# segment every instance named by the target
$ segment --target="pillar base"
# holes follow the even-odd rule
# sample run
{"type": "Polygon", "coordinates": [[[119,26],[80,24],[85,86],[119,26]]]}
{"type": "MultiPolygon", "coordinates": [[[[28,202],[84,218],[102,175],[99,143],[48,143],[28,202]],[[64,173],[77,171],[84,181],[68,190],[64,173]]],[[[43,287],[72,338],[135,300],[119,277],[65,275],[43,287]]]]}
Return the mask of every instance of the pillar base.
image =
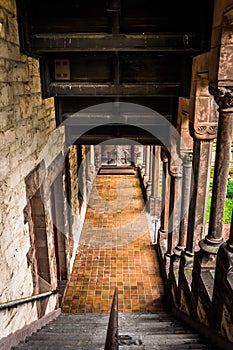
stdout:
{"type": "Polygon", "coordinates": [[[174,255],[175,253],[176,258],[180,259],[181,255],[184,250],[185,247],[183,246],[177,246],[173,249],[174,255]]]}
{"type": "Polygon", "coordinates": [[[191,268],[193,267],[194,259],[194,253],[184,250],[184,253],[183,251],[182,257],[184,268],[191,268]]]}
{"type": "Polygon", "coordinates": [[[164,259],[166,270],[168,271],[170,267],[172,256],[171,254],[165,253],[164,255],[164,259]]]}
{"type": "Polygon", "coordinates": [[[233,326],[229,322],[232,312],[233,285],[233,278],[232,274],[233,266],[233,246],[226,242],[221,245],[218,252],[218,256],[215,273],[215,281],[212,301],[216,312],[216,318],[217,324],[221,330],[227,333],[230,341],[233,341],[233,332],[232,334],[233,326]]]}
{"type": "Polygon", "coordinates": [[[160,228],[159,228],[158,232],[158,236],[157,238],[158,244],[162,242],[168,241],[167,240],[168,236],[168,232],[160,228]]]}
{"type": "Polygon", "coordinates": [[[215,258],[216,256],[219,249],[219,248],[224,241],[223,238],[214,240],[212,239],[210,240],[207,236],[199,242],[199,245],[201,250],[206,257],[210,256],[210,260],[216,259],[215,258]]]}

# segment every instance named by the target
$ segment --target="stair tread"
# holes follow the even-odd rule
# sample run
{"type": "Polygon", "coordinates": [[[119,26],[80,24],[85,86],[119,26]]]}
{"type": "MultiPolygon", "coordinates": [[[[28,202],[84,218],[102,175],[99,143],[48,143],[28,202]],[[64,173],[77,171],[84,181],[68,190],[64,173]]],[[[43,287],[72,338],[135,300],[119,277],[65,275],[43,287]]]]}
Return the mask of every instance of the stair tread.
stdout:
{"type": "MultiPolygon", "coordinates": [[[[161,350],[172,349],[176,350],[189,349],[214,349],[198,332],[194,331],[188,326],[167,313],[119,313],[119,338],[120,350],[125,350],[130,349],[139,350],[161,350]]],[[[89,314],[61,314],[57,319],[52,321],[37,332],[34,333],[23,342],[12,349],[19,350],[75,350],[79,349],[92,350],[103,350],[105,342],[109,318],[109,314],[89,314]]]]}

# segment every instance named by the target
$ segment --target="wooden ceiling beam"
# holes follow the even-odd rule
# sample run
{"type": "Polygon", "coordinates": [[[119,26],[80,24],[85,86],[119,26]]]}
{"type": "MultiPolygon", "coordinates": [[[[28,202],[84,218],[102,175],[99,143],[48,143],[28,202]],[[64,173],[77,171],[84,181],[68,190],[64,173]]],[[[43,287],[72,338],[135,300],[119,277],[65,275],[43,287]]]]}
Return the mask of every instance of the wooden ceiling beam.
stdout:
{"type": "Polygon", "coordinates": [[[100,52],[111,51],[147,51],[170,52],[176,51],[181,52],[192,52],[197,53],[199,49],[198,46],[198,38],[195,33],[189,34],[184,33],[176,34],[161,33],[157,34],[143,34],[145,33],[137,34],[75,34],[71,33],[61,34],[51,34],[36,34],[31,37],[31,48],[33,53],[72,52],[95,52],[102,51],[100,52]]]}
{"type": "Polygon", "coordinates": [[[50,92],[51,96],[57,96],[61,97],[70,96],[89,96],[112,97],[118,96],[121,97],[144,96],[150,97],[157,96],[176,96],[180,94],[181,84],[177,82],[165,83],[158,82],[160,83],[126,84],[121,84],[117,85],[105,83],[85,83],[63,82],[54,82],[50,84],[50,92]]]}

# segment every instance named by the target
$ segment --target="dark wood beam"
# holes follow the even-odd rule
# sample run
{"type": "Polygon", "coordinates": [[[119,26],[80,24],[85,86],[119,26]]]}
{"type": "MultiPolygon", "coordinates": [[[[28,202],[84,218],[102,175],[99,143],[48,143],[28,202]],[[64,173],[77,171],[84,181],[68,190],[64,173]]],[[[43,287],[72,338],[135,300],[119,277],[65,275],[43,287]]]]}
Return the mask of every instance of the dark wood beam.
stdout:
{"type": "Polygon", "coordinates": [[[144,115],[138,114],[116,116],[106,115],[105,116],[89,114],[78,113],[65,121],[67,141],[71,144],[75,143],[78,144],[96,144],[107,140],[116,142],[125,142],[125,139],[131,139],[143,144],[148,144],[149,141],[152,144],[158,144],[163,143],[168,144],[170,125],[169,121],[155,113],[147,114],[144,115]]]}
{"type": "MultiPolygon", "coordinates": [[[[70,140],[69,138],[68,144],[69,146],[74,144],[77,145],[98,145],[102,143],[103,142],[111,144],[116,144],[111,141],[117,139],[112,136],[113,135],[98,135],[95,134],[91,135],[83,135],[80,137],[74,135],[70,135],[70,140]]],[[[131,140],[137,142],[138,144],[145,145],[162,145],[163,143],[159,140],[152,136],[146,135],[134,135],[130,134],[130,135],[123,134],[119,137],[118,142],[119,146],[120,144],[124,145],[126,141],[124,140],[131,140]]]]}
{"type": "Polygon", "coordinates": [[[50,94],[53,96],[59,96],[63,97],[68,96],[89,96],[112,97],[117,96],[121,97],[144,96],[175,96],[179,95],[180,91],[181,84],[176,82],[172,83],[160,83],[130,84],[122,84],[116,85],[104,83],[103,84],[97,83],[90,83],[58,82],[54,82],[50,84],[50,94]]]}
{"type": "MultiPolygon", "coordinates": [[[[133,140],[141,144],[154,144],[159,145],[167,141],[162,137],[159,139],[155,136],[139,128],[137,132],[134,128],[131,132],[128,127],[125,131],[123,126],[119,127],[115,126],[116,127],[112,127],[112,130],[107,130],[104,132],[99,132],[96,128],[86,133],[81,134],[80,132],[76,132],[75,128],[66,131],[67,141],[71,144],[98,144],[104,141],[109,141],[109,144],[115,144],[117,139],[117,144],[125,144],[126,140],[133,140]]],[[[166,135],[168,131],[164,129],[163,133],[166,135]]]]}
{"type": "Polygon", "coordinates": [[[36,34],[31,37],[31,48],[34,53],[63,52],[79,52],[86,51],[84,52],[101,51],[146,51],[171,52],[175,51],[188,52],[198,52],[198,39],[196,34],[187,34],[183,33],[179,34],[143,34],[145,33],[137,34],[76,34],[72,33],[62,34],[53,34],[47,33],[45,34],[36,34]]]}

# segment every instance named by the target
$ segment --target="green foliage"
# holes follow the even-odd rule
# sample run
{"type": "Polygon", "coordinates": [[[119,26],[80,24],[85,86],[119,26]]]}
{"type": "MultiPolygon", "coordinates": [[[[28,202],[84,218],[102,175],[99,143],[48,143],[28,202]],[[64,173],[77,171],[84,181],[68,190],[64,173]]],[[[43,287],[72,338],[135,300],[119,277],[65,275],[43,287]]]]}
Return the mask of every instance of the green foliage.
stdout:
{"type": "Polygon", "coordinates": [[[213,179],[214,175],[214,166],[211,166],[210,173],[210,179],[213,179]]]}
{"type": "Polygon", "coordinates": [[[209,185],[209,190],[211,193],[213,186],[213,180],[210,180],[209,185]]]}
{"type": "MultiPolygon", "coordinates": [[[[233,199],[231,199],[227,198],[225,203],[224,218],[223,224],[229,224],[231,223],[231,219],[233,207],[233,199]]],[[[211,200],[211,195],[209,195],[208,198],[208,204],[206,218],[206,223],[209,223],[210,214],[211,200]]]]}
{"type": "Polygon", "coordinates": [[[230,167],[229,171],[229,175],[233,178],[233,167],[230,167]]]}
{"type": "Polygon", "coordinates": [[[227,198],[229,198],[233,199],[233,180],[228,180],[227,193],[227,198]]]}
{"type": "Polygon", "coordinates": [[[230,224],[231,223],[231,219],[233,207],[233,199],[226,199],[225,209],[224,214],[224,223],[230,224]]]}
{"type": "Polygon", "coordinates": [[[211,200],[212,196],[210,195],[208,195],[208,201],[207,208],[206,219],[206,223],[209,223],[210,214],[211,200]]]}

